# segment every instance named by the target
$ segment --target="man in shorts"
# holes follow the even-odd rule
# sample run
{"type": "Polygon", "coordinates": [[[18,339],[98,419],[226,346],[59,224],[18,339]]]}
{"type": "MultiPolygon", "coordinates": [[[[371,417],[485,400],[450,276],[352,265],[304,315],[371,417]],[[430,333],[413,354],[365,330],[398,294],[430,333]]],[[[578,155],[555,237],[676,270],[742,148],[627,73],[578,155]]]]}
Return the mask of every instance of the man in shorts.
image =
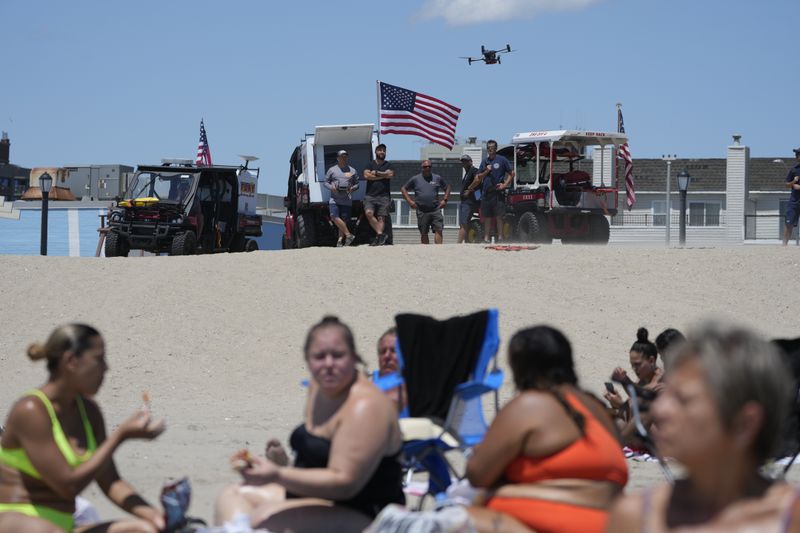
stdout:
{"type": "Polygon", "coordinates": [[[796,160],[796,164],[789,172],[786,178],[786,187],[791,190],[790,197],[787,207],[785,217],[785,226],[783,240],[783,245],[787,246],[794,227],[798,226],[798,220],[800,217],[800,148],[793,149],[796,160]]]}
{"type": "Polygon", "coordinates": [[[339,236],[337,240],[337,247],[352,245],[355,237],[349,230],[348,224],[351,218],[352,202],[352,192],[359,188],[357,170],[348,164],[348,154],[346,150],[339,150],[337,154],[337,163],[329,168],[326,173],[325,187],[330,190],[329,211],[331,218],[339,232],[339,236]]]}
{"type": "Polygon", "coordinates": [[[441,211],[446,206],[451,190],[449,185],[438,175],[432,173],[430,160],[424,160],[421,166],[421,173],[410,178],[406,184],[401,187],[401,192],[411,208],[416,210],[418,228],[420,232],[422,244],[429,244],[428,231],[433,230],[435,244],[443,244],[443,216],[441,211]],[[414,191],[415,196],[413,201],[409,194],[409,190],[414,191]],[[439,196],[440,191],[444,191],[444,197],[440,201],[439,196]]]}
{"type": "Polygon", "coordinates": [[[484,238],[487,243],[492,235],[496,235],[498,241],[503,240],[502,231],[502,218],[505,212],[503,191],[509,187],[514,176],[514,170],[512,164],[503,156],[497,154],[497,142],[490,139],[487,143],[487,158],[481,162],[478,175],[482,182],[481,213],[484,219],[484,238]],[[495,233],[491,233],[493,226],[495,233]]]}
{"type": "Polygon", "coordinates": [[[371,246],[387,244],[388,236],[384,233],[385,225],[385,218],[389,216],[389,207],[391,202],[390,189],[390,180],[395,174],[393,167],[386,159],[386,144],[379,144],[375,149],[375,159],[368,164],[364,170],[363,174],[367,184],[363,204],[367,220],[376,234],[375,238],[370,242],[371,246]]]}
{"type": "Polygon", "coordinates": [[[465,241],[469,228],[469,223],[474,212],[478,210],[479,202],[476,189],[480,187],[481,182],[477,175],[477,169],[473,164],[472,159],[469,155],[465,154],[460,158],[464,171],[464,175],[462,178],[462,188],[460,196],[461,199],[459,209],[459,230],[457,243],[461,244],[465,241]]]}

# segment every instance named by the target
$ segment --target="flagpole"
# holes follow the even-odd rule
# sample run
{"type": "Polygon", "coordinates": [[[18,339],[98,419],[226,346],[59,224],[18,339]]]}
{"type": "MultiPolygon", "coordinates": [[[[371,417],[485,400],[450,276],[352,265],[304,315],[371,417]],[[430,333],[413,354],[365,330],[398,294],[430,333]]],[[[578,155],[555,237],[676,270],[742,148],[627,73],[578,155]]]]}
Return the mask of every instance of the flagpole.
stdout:
{"type": "MultiPolygon", "coordinates": [[[[618,208],[619,184],[619,179],[618,174],[619,168],[617,156],[618,156],[618,147],[615,145],[613,145],[612,154],[612,160],[614,167],[614,185],[617,197],[617,206],[618,208]]],[[[622,104],[619,102],[616,103],[617,113],[617,133],[620,133],[619,128],[620,130],[619,118],[622,104]]],[[[626,208],[627,206],[627,181],[626,183],[626,208]]],[[[628,209],[630,212],[630,207],[628,209]]]]}
{"type": "Polygon", "coordinates": [[[376,101],[377,123],[377,129],[378,143],[380,144],[380,104],[380,80],[376,80],[376,101]]]}

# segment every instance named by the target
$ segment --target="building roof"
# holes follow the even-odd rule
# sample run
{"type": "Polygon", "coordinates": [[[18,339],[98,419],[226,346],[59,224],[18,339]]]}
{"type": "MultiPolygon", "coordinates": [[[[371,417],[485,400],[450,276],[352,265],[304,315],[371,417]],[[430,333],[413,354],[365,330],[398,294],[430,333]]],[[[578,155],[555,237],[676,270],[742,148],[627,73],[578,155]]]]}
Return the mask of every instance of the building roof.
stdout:
{"type": "Polygon", "coordinates": [[[22,167],[12,164],[0,164],[0,178],[18,178],[27,180],[30,174],[30,169],[22,167]]]}

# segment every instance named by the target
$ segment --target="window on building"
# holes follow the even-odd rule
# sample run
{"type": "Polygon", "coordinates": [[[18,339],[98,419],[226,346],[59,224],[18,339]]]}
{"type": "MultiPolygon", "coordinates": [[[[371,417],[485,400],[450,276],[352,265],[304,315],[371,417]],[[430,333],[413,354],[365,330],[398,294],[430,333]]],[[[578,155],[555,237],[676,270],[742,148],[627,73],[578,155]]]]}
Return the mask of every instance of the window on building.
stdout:
{"type": "Polygon", "coordinates": [[[688,210],[688,226],[720,226],[720,217],[721,207],[719,203],[707,202],[690,202],[688,210]]]}
{"type": "Polygon", "coordinates": [[[666,218],[666,200],[653,200],[651,206],[652,204],[653,226],[665,226],[666,218]]]}
{"type": "Polygon", "coordinates": [[[445,207],[443,214],[445,226],[458,226],[458,205],[453,203],[454,204],[448,203],[445,207]]]}
{"type": "Polygon", "coordinates": [[[407,202],[400,200],[399,203],[399,208],[397,211],[399,218],[397,225],[400,226],[408,226],[410,223],[409,216],[410,218],[410,208],[407,202]]]}

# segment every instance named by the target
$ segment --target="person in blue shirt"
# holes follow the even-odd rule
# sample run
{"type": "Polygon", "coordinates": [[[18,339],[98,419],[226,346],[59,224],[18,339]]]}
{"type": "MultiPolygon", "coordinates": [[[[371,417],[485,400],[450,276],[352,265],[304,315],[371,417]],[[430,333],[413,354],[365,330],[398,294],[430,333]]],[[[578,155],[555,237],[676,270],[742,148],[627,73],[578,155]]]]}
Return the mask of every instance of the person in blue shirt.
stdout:
{"type": "Polygon", "coordinates": [[[794,227],[798,226],[798,220],[800,217],[800,148],[795,148],[794,152],[797,164],[790,170],[786,178],[786,187],[791,189],[790,197],[785,216],[785,227],[783,239],[783,246],[787,245],[794,227]]]}
{"type": "Polygon", "coordinates": [[[505,213],[504,197],[503,191],[509,187],[514,176],[514,170],[512,165],[506,157],[497,154],[497,141],[489,140],[486,145],[488,154],[487,158],[481,162],[477,177],[482,181],[481,215],[484,219],[484,241],[489,242],[491,236],[496,234],[498,242],[503,240],[502,229],[502,219],[505,213]]]}

